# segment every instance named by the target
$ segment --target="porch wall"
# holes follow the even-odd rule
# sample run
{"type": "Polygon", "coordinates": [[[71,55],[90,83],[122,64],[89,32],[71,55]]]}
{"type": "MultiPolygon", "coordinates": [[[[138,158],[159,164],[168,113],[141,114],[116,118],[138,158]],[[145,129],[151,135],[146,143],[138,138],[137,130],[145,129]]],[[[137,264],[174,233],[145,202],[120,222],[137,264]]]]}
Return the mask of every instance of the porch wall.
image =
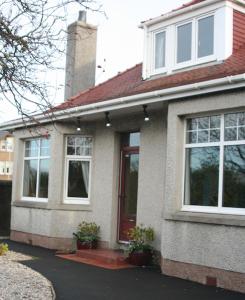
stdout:
{"type": "Polygon", "coordinates": [[[218,286],[245,292],[245,257],[244,253],[245,245],[245,217],[236,215],[207,214],[203,213],[181,212],[183,185],[183,176],[184,120],[183,116],[187,115],[203,113],[207,115],[210,112],[218,112],[233,111],[237,109],[245,109],[244,92],[237,92],[215,96],[211,96],[204,98],[178,102],[169,105],[166,173],[166,186],[164,206],[164,219],[162,225],[162,244],[161,248],[162,258],[162,267],[163,273],[207,284],[209,276],[216,278],[218,286]]]}
{"type": "Polygon", "coordinates": [[[160,251],[161,239],[161,225],[164,189],[164,173],[166,153],[166,110],[162,108],[158,113],[151,112],[151,122],[144,122],[142,116],[132,116],[114,120],[112,128],[105,128],[104,121],[87,124],[82,129],[81,134],[93,135],[92,173],[90,205],[79,205],[63,204],[64,193],[65,141],[65,134],[76,134],[76,127],[72,124],[56,124],[55,128],[51,126],[47,126],[50,132],[51,150],[49,181],[49,203],[40,203],[21,201],[23,171],[24,139],[36,135],[35,131],[30,132],[25,130],[15,131],[16,145],[16,151],[14,167],[14,178],[12,204],[11,238],[17,240],[52,248],[72,248],[72,235],[81,221],[96,222],[101,228],[101,235],[102,247],[117,248],[118,194],[120,150],[120,132],[141,130],[141,138],[139,172],[137,222],[153,227],[156,233],[155,247],[160,251]]]}

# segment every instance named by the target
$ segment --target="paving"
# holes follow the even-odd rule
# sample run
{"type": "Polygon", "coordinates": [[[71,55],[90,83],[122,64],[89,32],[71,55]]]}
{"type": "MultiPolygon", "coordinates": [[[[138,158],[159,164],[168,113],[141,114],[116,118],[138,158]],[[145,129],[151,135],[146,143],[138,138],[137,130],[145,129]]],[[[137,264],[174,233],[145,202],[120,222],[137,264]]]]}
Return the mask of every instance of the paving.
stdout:
{"type": "Polygon", "coordinates": [[[132,300],[201,300],[245,300],[245,295],[212,287],[204,286],[196,283],[162,275],[159,269],[155,268],[134,268],[118,270],[109,270],[56,257],[54,251],[10,241],[5,241],[8,243],[11,250],[32,256],[33,260],[20,262],[23,264],[39,272],[52,282],[56,293],[57,299],[76,300],[74,299],[91,300],[132,300]]]}

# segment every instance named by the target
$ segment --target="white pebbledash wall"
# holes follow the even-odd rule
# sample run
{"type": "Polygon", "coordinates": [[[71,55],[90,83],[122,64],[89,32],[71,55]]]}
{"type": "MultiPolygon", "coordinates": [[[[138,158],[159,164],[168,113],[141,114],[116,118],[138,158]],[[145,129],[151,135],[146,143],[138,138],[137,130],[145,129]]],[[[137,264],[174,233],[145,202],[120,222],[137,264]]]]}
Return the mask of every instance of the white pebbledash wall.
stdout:
{"type": "Polygon", "coordinates": [[[141,128],[141,139],[139,171],[138,213],[136,222],[155,227],[156,235],[155,247],[160,251],[161,237],[161,224],[163,200],[164,173],[165,165],[164,161],[166,144],[166,112],[162,111],[155,115],[150,123],[144,124],[142,117],[124,120],[119,120],[113,125],[113,129],[106,128],[104,124],[99,122],[82,129],[81,134],[88,134],[93,136],[92,176],[91,185],[91,194],[90,205],[75,205],[63,204],[64,178],[65,135],[70,134],[77,134],[74,125],[57,124],[56,127],[49,126],[51,146],[51,151],[49,181],[49,196],[48,203],[40,203],[21,201],[22,190],[21,183],[23,176],[23,155],[24,139],[31,136],[28,131],[19,130],[15,132],[16,144],[16,149],[12,199],[13,199],[11,230],[12,239],[20,240],[50,248],[65,248],[71,246],[72,234],[76,229],[78,224],[82,221],[96,222],[101,228],[101,239],[103,247],[117,248],[117,218],[120,148],[118,131],[126,131],[141,128]]]}

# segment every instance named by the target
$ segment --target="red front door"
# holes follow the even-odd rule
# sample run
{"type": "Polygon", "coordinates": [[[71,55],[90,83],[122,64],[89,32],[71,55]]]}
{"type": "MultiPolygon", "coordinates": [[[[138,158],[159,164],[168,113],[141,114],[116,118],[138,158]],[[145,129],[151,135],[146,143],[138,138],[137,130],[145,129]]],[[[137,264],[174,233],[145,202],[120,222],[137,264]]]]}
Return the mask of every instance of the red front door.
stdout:
{"type": "Polygon", "coordinates": [[[128,241],[127,231],[136,225],[137,205],[138,183],[139,156],[139,133],[129,133],[128,145],[122,145],[121,154],[121,164],[119,198],[119,241],[128,241]]]}

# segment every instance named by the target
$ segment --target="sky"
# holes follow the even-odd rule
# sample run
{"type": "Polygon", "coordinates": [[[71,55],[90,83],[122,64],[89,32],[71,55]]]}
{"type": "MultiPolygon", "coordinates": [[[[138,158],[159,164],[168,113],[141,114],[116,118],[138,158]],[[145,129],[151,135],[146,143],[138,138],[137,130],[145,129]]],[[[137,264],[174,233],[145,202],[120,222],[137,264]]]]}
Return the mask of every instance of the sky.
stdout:
{"type": "MultiPolygon", "coordinates": [[[[101,69],[96,69],[96,83],[100,83],[122,71],[133,66],[138,63],[142,62],[143,56],[143,30],[138,27],[141,21],[156,17],[171,10],[180,6],[185,3],[191,0],[103,0],[99,0],[107,16],[107,18],[102,14],[89,11],[87,15],[87,22],[98,26],[97,47],[97,65],[102,65],[105,70],[103,73],[101,69]]],[[[56,103],[62,102],[64,98],[64,92],[63,88],[65,77],[65,72],[59,72],[47,74],[47,78],[50,78],[56,91],[53,96],[52,100],[56,103]]],[[[18,117],[16,110],[7,103],[3,102],[0,109],[0,123],[13,119],[18,117]]],[[[67,24],[69,24],[77,20],[78,14],[77,6],[70,7],[67,24]]],[[[62,68],[65,64],[65,58],[61,62],[62,68]]]]}

